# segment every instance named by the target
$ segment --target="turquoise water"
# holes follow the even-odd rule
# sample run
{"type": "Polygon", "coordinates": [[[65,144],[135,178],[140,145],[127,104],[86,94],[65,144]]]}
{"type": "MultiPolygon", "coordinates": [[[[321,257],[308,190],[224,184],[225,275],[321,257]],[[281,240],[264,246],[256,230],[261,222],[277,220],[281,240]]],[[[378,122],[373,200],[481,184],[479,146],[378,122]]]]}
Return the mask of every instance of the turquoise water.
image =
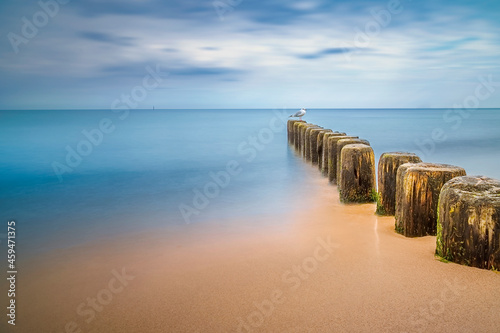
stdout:
{"type": "MultiPolygon", "coordinates": [[[[303,177],[307,166],[287,147],[285,117],[296,110],[135,110],[127,114],[114,113],[109,110],[79,110],[39,111],[0,111],[0,221],[16,220],[18,228],[18,249],[29,255],[61,247],[66,247],[125,232],[143,231],[168,226],[185,227],[216,220],[234,223],[244,217],[263,223],[261,218],[281,213],[300,203],[300,197],[307,189],[307,177],[303,177]]],[[[377,157],[384,151],[417,151],[424,161],[454,164],[464,167],[470,175],[481,174],[500,179],[500,109],[487,109],[452,114],[446,110],[309,110],[304,120],[370,140],[377,157]]]]}

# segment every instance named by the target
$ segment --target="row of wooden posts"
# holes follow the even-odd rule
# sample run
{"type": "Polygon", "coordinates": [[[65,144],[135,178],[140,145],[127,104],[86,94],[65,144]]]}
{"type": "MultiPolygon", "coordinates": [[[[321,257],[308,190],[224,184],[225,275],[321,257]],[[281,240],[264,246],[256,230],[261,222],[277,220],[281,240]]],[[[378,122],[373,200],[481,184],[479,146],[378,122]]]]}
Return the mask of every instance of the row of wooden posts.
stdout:
{"type": "Polygon", "coordinates": [[[416,154],[405,152],[388,152],[381,155],[378,165],[378,185],[377,182],[374,152],[368,141],[341,132],[337,132],[300,120],[288,120],[288,141],[304,159],[319,167],[320,172],[328,178],[331,183],[336,184],[340,194],[340,200],[345,203],[377,202],[376,214],[395,216],[395,231],[407,237],[419,237],[429,235],[437,235],[436,254],[451,261],[481,268],[494,269],[500,268],[500,181],[482,176],[470,177],[463,168],[444,164],[424,163],[416,154]]]}

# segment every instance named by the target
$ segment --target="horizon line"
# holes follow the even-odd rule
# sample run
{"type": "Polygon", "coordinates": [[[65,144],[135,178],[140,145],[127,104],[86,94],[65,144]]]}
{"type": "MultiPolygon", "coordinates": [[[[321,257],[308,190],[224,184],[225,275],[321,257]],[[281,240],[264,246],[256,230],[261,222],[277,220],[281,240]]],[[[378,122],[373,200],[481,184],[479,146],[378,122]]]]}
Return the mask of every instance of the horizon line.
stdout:
{"type": "MultiPolygon", "coordinates": [[[[316,107],[312,108],[305,108],[309,110],[438,110],[455,109],[452,107],[441,107],[431,108],[425,107],[421,108],[417,107],[377,107],[375,108],[361,107],[341,108],[335,107],[336,108],[328,107],[316,107]]],[[[146,110],[150,111],[169,110],[271,110],[282,109],[289,110],[302,109],[299,107],[286,107],[284,108],[275,107],[271,108],[153,108],[132,108],[127,110],[146,110]]],[[[22,109],[0,109],[0,111],[87,111],[110,110],[112,108],[53,108],[55,109],[44,108],[40,109],[24,108],[22,109]]],[[[500,109],[500,107],[488,107],[486,108],[474,108],[474,110],[500,109]]]]}

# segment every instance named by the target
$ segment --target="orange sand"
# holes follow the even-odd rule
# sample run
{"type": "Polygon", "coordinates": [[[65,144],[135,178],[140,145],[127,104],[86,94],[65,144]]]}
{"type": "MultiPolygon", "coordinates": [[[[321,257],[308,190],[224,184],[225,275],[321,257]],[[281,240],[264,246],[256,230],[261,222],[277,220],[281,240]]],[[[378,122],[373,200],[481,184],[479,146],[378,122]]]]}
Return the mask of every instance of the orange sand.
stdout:
{"type": "Polygon", "coordinates": [[[373,204],[347,206],[339,203],[337,190],[322,178],[314,176],[311,193],[299,209],[281,217],[290,223],[270,228],[262,227],[269,224],[238,220],[237,227],[218,223],[186,226],[178,232],[161,230],[153,234],[123,236],[113,240],[55,252],[20,270],[17,324],[15,330],[1,322],[1,332],[94,332],[98,333],[129,332],[425,332],[498,332],[500,328],[500,274],[438,261],[434,256],[435,237],[408,239],[395,233],[393,217],[375,217],[373,204]],[[109,288],[121,289],[112,272],[123,269],[133,277],[121,291],[112,294],[109,288]],[[79,309],[87,312],[84,316],[77,313],[78,306],[97,296],[105,303],[99,312],[86,305],[79,309]],[[329,249],[322,247],[318,237],[327,243],[329,236],[336,245],[329,249]],[[299,271],[293,270],[293,266],[304,266],[299,271]]]}

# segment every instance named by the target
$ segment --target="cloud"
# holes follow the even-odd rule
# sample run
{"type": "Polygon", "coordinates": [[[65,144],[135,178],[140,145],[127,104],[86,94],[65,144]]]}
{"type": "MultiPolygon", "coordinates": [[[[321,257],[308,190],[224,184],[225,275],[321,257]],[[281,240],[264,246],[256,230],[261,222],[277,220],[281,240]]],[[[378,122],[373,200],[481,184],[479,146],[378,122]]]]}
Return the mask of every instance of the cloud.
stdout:
{"type": "Polygon", "coordinates": [[[79,0],[72,3],[80,15],[87,17],[92,17],[116,15],[131,16],[142,16],[166,18],[170,18],[189,17],[193,18],[203,16],[207,16],[208,13],[213,14],[213,9],[210,1],[202,2],[195,0],[171,0],[167,1],[157,0],[108,0],[104,1],[100,0],[79,0]]]}
{"type": "Polygon", "coordinates": [[[327,48],[311,54],[296,55],[297,58],[311,60],[317,59],[325,57],[329,55],[334,55],[348,53],[353,51],[353,48],[327,48]]]}
{"type": "Polygon", "coordinates": [[[78,36],[87,39],[94,41],[119,45],[124,46],[130,46],[135,45],[131,42],[133,42],[135,38],[129,37],[120,37],[114,36],[110,34],[99,32],[84,31],[79,33],[78,36]]]}
{"type": "Polygon", "coordinates": [[[178,68],[169,70],[170,74],[174,75],[185,76],[204,76],[236,74],[240,74],[244,72],[241,70],[237,70],[229,68],[219,67],[208,67],[204,68],[198,67],[186,67],[184,68],[178,68]]]}
{"type": "Polygon", "coordinates": [[[454,50],[472,42],[479,41],[479,38],[475,37],[465,37],[467,38],[462,38],[450,41],[436,43],[437,45],[428,48],[425,50],[431,52],[442,51],[447,51],[454,50]]]}

